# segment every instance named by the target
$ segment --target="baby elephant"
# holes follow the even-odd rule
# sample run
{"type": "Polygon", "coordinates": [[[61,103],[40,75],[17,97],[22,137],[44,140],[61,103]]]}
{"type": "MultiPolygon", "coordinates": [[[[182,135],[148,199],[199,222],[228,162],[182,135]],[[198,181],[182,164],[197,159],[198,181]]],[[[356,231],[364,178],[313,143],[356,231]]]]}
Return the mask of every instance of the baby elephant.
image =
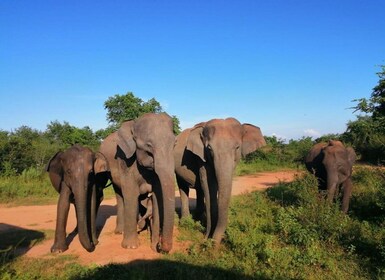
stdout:
{"type": "Polygon", "coordinates": [[[352,167],[355,161],[356,155],[354,151],[351,147],[346,148],[340,141],[335,140],[331,140],[327,143],[318,143],[312,147],[305,160],[305,164],[308,171],[315,174],[318,179],[320,190],[327,190],[327,197],[328,201],[332,202],[334,197],[338,194],[339,187],[342,185],[343,189],[342,212],[347,213],[349,206],[349,202],[352,191],[352,182],[351,178],[352,172],[352,167]]]}
{"type": "Polygon", "coordinates": [[[52,184],[56,191],[60,194],[57,207],[57,218],[54,244],[51,248],[51,252],[63,252],[69,248],[66,242],[66,227],[70,203],[74,203],[76,210],[77,222],[77,226],[80,242],[85,249],[90,252],[94,251],[95,246],[98,242],[96,236],[96,228],[95,224],[97,207],[96,196],[100,199],[100,195],[96,194],[94,179],[94,164],[95,158],[94,154],[91,150],[80,145],[75,145],[62,152],[56,153],[50,160],[47,166],[47,170],[52,184]]]}

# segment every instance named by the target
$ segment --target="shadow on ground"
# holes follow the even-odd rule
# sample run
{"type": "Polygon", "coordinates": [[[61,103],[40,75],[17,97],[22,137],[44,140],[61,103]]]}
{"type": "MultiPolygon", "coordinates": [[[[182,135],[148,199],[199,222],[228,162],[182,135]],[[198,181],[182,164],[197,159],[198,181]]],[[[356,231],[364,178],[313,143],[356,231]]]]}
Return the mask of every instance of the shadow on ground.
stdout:
{"type": "MultiPolygon", "coordinates": [[[[86,280],[105,279],[168,279],[166,280],[173,279],[219,279],[223,280],[228,279],[256,279],[234,271],[230,271],[211,266],[198,266],[180,262],[165,260],[139,260],[125,264],[112,264],[94,269],[86,275],[80,276],[76,276],[76,279],[86,280]]],[[[261,277],[260,279],[266,279],[268,278],[261,277]]]]}
{"type": "Polygon", "coordinates": [[[44,240],[45,236],[46,236],[44,232],[33,230],[23,228],[7,224],[0,223],[0,228],[6,228],[6,231],[0,232],[0,258],[1,264],[5,264],[14,258],[25,254],[38,242],[44,240]]]}

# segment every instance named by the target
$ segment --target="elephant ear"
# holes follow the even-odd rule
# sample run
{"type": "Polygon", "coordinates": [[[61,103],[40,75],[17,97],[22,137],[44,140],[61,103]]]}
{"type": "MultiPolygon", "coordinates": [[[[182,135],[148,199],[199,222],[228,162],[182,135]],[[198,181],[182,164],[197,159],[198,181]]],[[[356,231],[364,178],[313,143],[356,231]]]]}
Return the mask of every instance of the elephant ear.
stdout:
{"type": "Polygon", "coordinates": [[[243,131],[242,142],[242,156],[244,157],[248,154],[255,151],[256,150],[261,147],[266,145],[266,143],[261,131],[259,127],[249,124],[242,124],[243,131]]]}
{"type": "Polygon", "coordinates": [[[46,167],[46,171],[50,173],[49,174],[50,180],[53,186],[56,190],[56,191],[60,193],[61,188],[61,184],[63,176],[63,169],[61,161],[61,158],[63,154],[63,152],[59,151],[50,159],[46,167]]]}
{"type": "Polygon", "coordinates": [[[102,153],[98,152],[95,154],[94,171],[95,174],[110,171],[109,166],[106,158],[102,153]]]}
{"type": "Polygon", "coordinates": [[[188,137],[187,142],[186,149],[190,151],[194,154],[198,156],[205,163],[204,148],[203,138],[202,134],[205,123],[199,123],[192,128],[188,137]]]}
{"type": "Polygon", "coordinates": [[[127,159],[132,157],[134,154],[136,150],[136,144],[133,135],[133,129],[135,122],[131,120],[132,121],[127,121],[122,123],[121,127],[117,130],[119,140],[118,145],[124,153],[127,159]]]}

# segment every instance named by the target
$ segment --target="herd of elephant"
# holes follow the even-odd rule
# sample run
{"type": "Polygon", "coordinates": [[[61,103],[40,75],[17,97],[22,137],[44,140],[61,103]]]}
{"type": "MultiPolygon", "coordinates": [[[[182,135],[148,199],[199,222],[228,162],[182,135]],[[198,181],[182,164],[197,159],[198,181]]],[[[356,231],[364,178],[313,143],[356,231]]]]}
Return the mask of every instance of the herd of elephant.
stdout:
{"type": "MultiPolygon", "coordinates": [[[[52,184],[59,194],[55,236],[51,252],[62,252],[68,249],[66,241],[66,227],[70,203],[75,204],[79,239],[83,247],[90,252],[94,251],[97,244],[96,219],[98,209],[103,198],[103,190],[110,180],[115,192],[117,203],[117,218],[115,234],[123,234],[122,247],[135,249],[139,246],[138,231],[147,225],[151,233],[151,248],[158,252],[168,252],[172,249],[175,206],[175,181],[179,187],[181,200],[181,218],[189,216],[189,188],[195,188],[197,196],[195,218],[203,218],[206,229],[205,238],[212,238],[217,245],[222,241],[228,221],[228,212],[231,194],[234,169],[241,158],[267,144],[259,127],[249,124],[242,124],[234,118],[215,119],[197,124],[193,127],[185,130],[175,137],[171,117],[164,113],[148,113],[134,120],[124,122],[117,131],[105,138],[97,152],[77,144],[64,151],[59,151],[52,157],[47,165],[47,170],[52,184]]],[[[353,149],[347,148],[340,142],[331,140],[327,143],[321,143],[314,146],[306,158],[306,167],[319,178],[319,188],[328,190],[328,200],[333,201],[339,185],[343,185],[344,193],[342,210],[347,213],[352,186],[351,176],[355,155],[353,149]]]]}

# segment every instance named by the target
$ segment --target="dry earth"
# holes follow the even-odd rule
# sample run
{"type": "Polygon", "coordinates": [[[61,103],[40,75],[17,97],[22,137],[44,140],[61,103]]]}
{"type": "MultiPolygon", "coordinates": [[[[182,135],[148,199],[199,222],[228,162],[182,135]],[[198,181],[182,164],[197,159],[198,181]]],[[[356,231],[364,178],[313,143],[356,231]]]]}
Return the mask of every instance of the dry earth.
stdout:
{"type": "MultiPolygon", "coordinates": [[[[116,203],[115,199],[109,199],[103,201],[98,214],[97,226],[100,231],[99,242],[94,252],[89,253],[81,247],[78,237],[72,233],[68,234],[69,249],[61,254],[78,256],[79,262],[86,265],[91,264],[126,263],[137,259],[146,260],[155,259],[161,256],[150,249],[149,236],[148,230],[140,233],[141,246],[136,250],[123,249],[120,245],[123,236],[113,234],[116,220],[116,203]]],[[[10,231],[18,228],[34,230],[54,230],[56,217],[56,205],[32,206],[22,206],[9,208],[4,205],[0,205],[0,232],[10,231]]],[[[292,181],[296,173],[293,171],[281,171],[279,172],[267,172],[250,175],[235,177],[233,181],[233,186],[232,195],[236,195],[256,190],[263,190],[276,184],[280,181],[292,181]]],[[[57,256],[50,253],[50,248],[53,242],[52,238],[34,246],[25,252],[26,256],[39,258],[46,257],[48,258],[57,256]]],[[[71,205],[67,226],[67,233],[71,232],[76,226],[74,207],[71,205]]],[[[173,252],[186,250],[187,245],[174,239],[173,252]]],[[[195,201],[195,192],[191,191],[190,205],[194,207],[195,201]]],[[[176,202],[177,208],[180,207],[179,193],[176,191],[176,202]]],[[[178,234],[177,229],[174,230],[174,237],[178,234]]]]}

